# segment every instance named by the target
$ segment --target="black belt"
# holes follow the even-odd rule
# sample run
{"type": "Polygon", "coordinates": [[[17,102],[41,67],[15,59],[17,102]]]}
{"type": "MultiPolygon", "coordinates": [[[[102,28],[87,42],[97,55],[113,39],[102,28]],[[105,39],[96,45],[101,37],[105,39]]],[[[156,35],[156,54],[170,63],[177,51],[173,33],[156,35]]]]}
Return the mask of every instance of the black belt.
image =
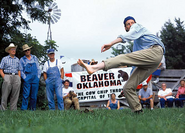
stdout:
{"type": "Polygon", "coordinates": [[[18,73],[5,73],[3,74],[12,75],[18,75],[18,73]]]}

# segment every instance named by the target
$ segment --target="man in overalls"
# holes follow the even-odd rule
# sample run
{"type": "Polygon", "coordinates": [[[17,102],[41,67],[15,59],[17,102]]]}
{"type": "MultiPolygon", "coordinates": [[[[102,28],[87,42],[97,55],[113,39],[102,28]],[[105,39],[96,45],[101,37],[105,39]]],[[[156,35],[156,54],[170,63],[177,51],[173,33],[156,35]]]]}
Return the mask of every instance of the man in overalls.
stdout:
{"type": "Polygon", "coordinates": [[[44,65],[43,72],[44,72],[43,74],[46,85],[46,91],[49,107],[50,110],[55,110],[54,94],[54,90],[55,91],[57,99],[58,107],[59,110],[64,110],[64,106],[62,94],[62,80],[64,77],[64,72],[62,64],[60,60],[55,59],[55,56],[54,49],[50,49],[46,52],[48,53],[49,61],[46,61],[44,65]]]}
{"type": "Polygon", "coordinates": [[[39,63],[37,58],[36,56],[31,54],[31,48],[33,47],[30,47],[26,44],[22,46],[23,52],[25,53],[25,57],[24,55],[20,60],[20,63],[22,68],[21,72],[21,76],[24,82],[23,83],[23,94],[21,110],[27,110],[28,106],[28,101],[30,96],[30,110],[35,110],[36,108],[37,96],[39,85],[39,81],[41,73],[41,71],[39,67],[39,63]]]}

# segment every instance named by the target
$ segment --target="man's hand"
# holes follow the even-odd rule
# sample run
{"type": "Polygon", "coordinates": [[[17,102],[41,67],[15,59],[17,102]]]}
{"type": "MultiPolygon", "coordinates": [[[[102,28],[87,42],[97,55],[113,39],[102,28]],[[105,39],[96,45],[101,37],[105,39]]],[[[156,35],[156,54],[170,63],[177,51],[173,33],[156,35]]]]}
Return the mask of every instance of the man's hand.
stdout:
{"type": "Polygon", "coordinates": [[[142,98],[143,102],[144,101],[148,100],[146,98],[142,98]]]}
{"type": "Polygon", "coordinates": [[[111,48],[112,44],[108,43],[110,44],[104,44],[101,48],[101,52],[105,52],[107,50],[111,48]]]}

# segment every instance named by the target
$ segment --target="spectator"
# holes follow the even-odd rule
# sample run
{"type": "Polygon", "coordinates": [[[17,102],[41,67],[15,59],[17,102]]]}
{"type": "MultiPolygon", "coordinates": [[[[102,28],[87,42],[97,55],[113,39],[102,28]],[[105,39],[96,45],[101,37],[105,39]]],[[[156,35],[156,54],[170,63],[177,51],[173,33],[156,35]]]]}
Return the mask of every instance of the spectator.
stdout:
{"type": "Polygon", "coordinates": [[[156,76],[156,80],[154,81],[151,82],[157,84],[159,82],[159,78],[161,71],[166,69],[165,56],[163,55],[161,62],[159,65],[157,69],[152,75],[156,76]]]}
{"type": "Polygon", "coordinates": [[[2,87],[2,93],[1,104],[1,108],[2,110],[6,110],[7,108],[7,101],[10,94],[10,110],[17,110],[17,104],[20,90],[21,80],[21,71],[20,73],[21,68],[19,60],[15,55],[16,54],[16,50],[17,46],[16,47],[13,43],[9,43],[11,44],[5,49],[5,51],[10,54],[9,55],[3,58],[0,65],[0,73],[3,79],[4,79],[2,87]]]}
{"type": "Polygon", "coordinates": [[[93,58],[90,63],[90,65],[94,65],[98,63],[98,61],[95,61],[93,58]]]}
{"type": "Polygon", "coordinates": [[[31,48],[33,47],[30,47],[26,44],[22,46],[23,52],[25,53],[25,57],[24,55],[20,60],[20,63],[22,68],[21,72],[21,76],[24,82],[23,83],[23,94],[21,110],[27,110],[28,106],[28,101],[30,96],[30,110],[36,110],[37,95],[39,86],[39,81],[41,73],[39,66],[39,64],[38,60],[36,56],[31,54],[31,48]]]}
{"type": "Polygon", "coordinates": [[[176,107],[180,107],[178,106],[183,107],[183,102],[185,99],[185,81],[183,80],[181,80],[180,83],[181,85],[178,89],[177,95],[176,96],[175,103],[176,107]]]}
{"type": "Polygon", "coordinates": [[[49,107],[50,110],[55,110],[54,93],[55,92],[56,94],[58,106],[59,111],[60,110],[64,110],[64,107],[62,93],[62,80],[64,77],[64,72],[62,64],[60,60],[55,59],[55,54],[54,49],[50,49],[46,52],[48,53],[49,61],[46,61],[44,65],[43,72],[44,72],[43,74],[46,85],[46,91],[49,107]]]}
{"type": "Polygon", "coordinates": [[[162,90],[159,90],[158,95],[158,96],[160,100],[160,102],[161,108],[165,108],[165,102],[167,102],[168,107],[172,107],[173,106],[173,102],[174,98],[172,95],[172,90],[170,88],[166,88],[166,84],[164,83],[163,82],[161,88],[162,86],[162,90]]]}
{"type": "Polygon", "coordinates": [[[153,104],[154,104],[153,100],[153,96],[152,89],[147,87],[149,86],[148,85],[146,81],[145,81],[142,83],[143,87],[143,88],[139,90],[139,99],[142,106],[143,108],[143,105],[148,105],[146,104],[150,105],[151,110],[153,110],[153,104]]]}
{"type": "Polygon", "coordinates": [[[64,104],[65,110],[67,110],[72,106],[70,105],[74,104],[76,110],[79,110],[80,109],[79,105],[79,101],[76,94],[75,93],[73,88],[71,87],[69,87],[69,82],[70,84],[69,80],[65,80],[64,82],[63,93],[64,104]]]}
{"type": "Polygon", "coordinates": [[[116,96],[113,92],[111,95],[111,99],[109,101],[108,99],[107,105],[107,109],[112,110],[116,110],[114,109],[120,110],[118,109],[122,109],[124,108],[120,108],[120,103],[117,99],[116,101],[116,96]]]}

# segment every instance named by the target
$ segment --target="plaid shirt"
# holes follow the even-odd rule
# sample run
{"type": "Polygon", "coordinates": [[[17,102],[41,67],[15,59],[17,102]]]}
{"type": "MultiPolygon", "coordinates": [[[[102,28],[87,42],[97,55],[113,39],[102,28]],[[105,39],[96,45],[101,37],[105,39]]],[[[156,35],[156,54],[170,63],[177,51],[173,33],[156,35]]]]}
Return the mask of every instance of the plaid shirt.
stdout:
{"type": "Polygon", "coordinates": [[[21,68],[19,60],[15,55],[14,58],[10,57],[10,55],[7,56],[5,56],[2,60],[0,65],[0,69],[4,70],[4,73],[16,73],[17,75],[18,71],[20,71],[21,69],[21,68]]]}

